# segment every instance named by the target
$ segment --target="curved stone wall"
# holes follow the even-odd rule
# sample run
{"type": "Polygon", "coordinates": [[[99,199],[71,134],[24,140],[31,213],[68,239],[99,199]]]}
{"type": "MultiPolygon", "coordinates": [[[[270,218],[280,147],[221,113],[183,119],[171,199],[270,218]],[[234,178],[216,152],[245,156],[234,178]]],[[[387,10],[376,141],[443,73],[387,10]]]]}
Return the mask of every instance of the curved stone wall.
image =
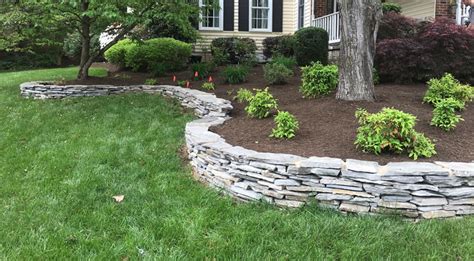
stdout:
{"type": "Polygon", "coordinates": [[[412,218],[444,218],[474,214],[474,163],[448,162],[394,162],[381,166],[377,162],[321,157],[311,157],[307,158],[288,154],[270,153],[263,153],[228,144],[221,136],[209,131],[209,127],[224,123],[232,107],[230,102],[205,92],[173,86],[152,86],[148,85],[126,86],[58,86],[40,82],[21,84],[21,94],[26,97],[43,99],[76,96],[94,96],[136,92],[158,93],[163,95],[178,98],[184,107],[193,108],[200,119],[191,122],[186,125],[185,136],[190,162],[194,169],[196,178],[205,183],[220,189],[236,198],[246,201],[251,200],[264,200],[279,206],[290,207],[298,207],[315,198],[320,204],[346,212],[369,213],[396,213],[412,218]]]}

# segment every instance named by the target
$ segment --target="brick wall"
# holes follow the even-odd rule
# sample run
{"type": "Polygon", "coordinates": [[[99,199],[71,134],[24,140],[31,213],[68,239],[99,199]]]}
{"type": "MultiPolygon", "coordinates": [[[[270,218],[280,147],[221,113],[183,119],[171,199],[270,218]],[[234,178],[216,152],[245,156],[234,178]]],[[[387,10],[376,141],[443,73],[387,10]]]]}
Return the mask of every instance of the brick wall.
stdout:
{"type": "Polygon", "coordinates": [[[447,18],[456,19],[456,8],[455,1],[451,0],[436,0],[436,18],[447,18]]]}
{"type": "Polygon", "coordinates": [[[315,17],[320,17],[326,15],[327,15],[327,0],[317,0],[313,1],[315,2],[314,12],[315,17]]]}

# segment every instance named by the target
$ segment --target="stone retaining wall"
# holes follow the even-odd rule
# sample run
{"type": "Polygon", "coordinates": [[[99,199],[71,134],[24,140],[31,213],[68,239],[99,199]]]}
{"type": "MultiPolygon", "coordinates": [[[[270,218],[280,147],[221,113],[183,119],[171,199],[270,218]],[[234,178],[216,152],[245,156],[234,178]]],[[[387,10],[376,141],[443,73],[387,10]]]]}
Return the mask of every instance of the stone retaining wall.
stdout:
{"type": "Polygon", "coordinates": [[[122,87],[118,86],[58,86],[41,83],[26,83],[21,85],[21,92],[23,96],[43,99],[48,98],[60,98],[74,96],[94,96],[134,92],[158,93],[163,95],[177,98],[186,107],[195,109],[196,113],[201,119],[190,122],[186,126],[185,136],[190,162],[194,169],[196,178],[241,200],[263,200],[283,207],[300,207],[313,198],[320,204],[346,212],[369,213],[389,213],[394,212],[412,218],[444,218],[474,214],[474,163],[448,162],[394,162],[381,166],[377,162],[321,157],[311,157],[307,158],[288,154],[270,153],[263,153],[228,144],[221,136],[209,131],[209,127],[223,123],[232,108],[230,102],[200,91],[173,86],[152,86],[146,85],[122,87]]]}

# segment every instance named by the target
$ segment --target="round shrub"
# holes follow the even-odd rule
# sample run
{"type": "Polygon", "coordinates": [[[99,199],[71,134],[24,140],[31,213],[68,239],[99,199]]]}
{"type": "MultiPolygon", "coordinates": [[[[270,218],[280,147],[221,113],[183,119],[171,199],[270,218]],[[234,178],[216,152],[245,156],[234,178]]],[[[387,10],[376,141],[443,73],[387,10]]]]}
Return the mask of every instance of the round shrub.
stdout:
{"type": "Polygon", "coordinates": [[[296,132],[299,128],[299,123],[294,115],[286,111],[279,111],[277,115],[274,119],[275,124],[276,128],[272,129],[272,132],[270,136],[271,137],[282,139],[290,139],[294,137],[295,137],[296,132]]]}
{"type": "Polygon", "coordinates": [[[211,43],[211,52],[213,56],[219,56],[218,64],[222,64],[229,63],[234,64],[254,62],[256,58],[256,52],[257,48],[254,40],[249,38],[227,37],[229,38],[218,38],[214,39],[211,43]]]}
{"type": "Polygon", "coordinates": [[[324,29],[313,27],[308,27],[299,30],[294,34],[295,40],[295,47],[294,52],[297,63],[301,66],[305,66],[318,61],[323,64],[328,64],[328,44],[329,38],[328,34],[324,29]]]}
{"type": "Polygon", "coordinates": [[[422,101],[428,103],[435,105],[440,101],[448,98],[452,98],[462,103],[463,105],[467,102],[471,101],[474,97],[474,90],[471,86],[463,85],[456,79],[451,74],[447,73],[442,78],[438,79],[431,79],[428,83],[428,89],[422,101]]]}
{"type": "Polygon", "coordinates": [[[414,129],[416,122],[416,117],[410,114],[391,108],[383,108],[379,113],[369,113],[363,109],[358,109],[355,114],[360,126],[357,130],[357,134],[355,144],[365,152],[370,152],[377,155],[383,152],[390,152],[399,154],[404,153],[408,153],[409,157],[416,159],[420,157],[430,157],[436,154],[435,145],[421,133],[417,133],[414,129]]]}
{"type": "Polygon", "coordinates": [[[237,94],[233,99],[238,101],[239,103],[248,102],[249,102],[252,97],[253,97],[253,93],[249,90],[248,89],[240,88],[237,92],[237,94]]]}
{"type": "Polygon", "coordinates": [[[318,62],[309,66],[302,68],[302,84],[300,88],[300,91],[305,98],[314,98],[320,96],[326,95],[336,89],[338,82],[338,67],[335,65],[329,65],[325,66],[318,62]]]}
{"type": "Polygon", "coordinates": [[[191,54],[192,50],[191,45],[171,38],[156,38],[145,41],[141,44],[136,45],[129,49],[125,56],[126,66],[135,71],[144,70],[151,70],[154,66],[155,63],[159,63],[167,67],[167,71],[174,71],[182,69],[185,67],[191,54]]]}
{"type": "Polygon", "coordinates": [[[269,91],[268,92],[268,87],[263,90],[257,89],[255,94],[249,100],[249,104],[245,108],[245,110],[249,116],[255,118],[259,118],[259,119],[268,117],[270,115],[271,111],[278,108],[277,101],[269,91]]]}
{"type": "Polygon", "coordinates": [[[273,57],[275,55],[279,55],[287,57],[290,57],[294,55],[294,51],[295,39],[292,35],[285,35],[283,36],[269,37],[265,38],[262,42],[263,48],[263,52],[264,56],[268,59],[273,57]]]}
{"type": "Polygon", "coordinates": [[[104,54],[105,59],[110,63],[112,63],[121,66],[125,66],[126,62],[125,61],[126,54],[128,53],[130,49],[137,45],[137,42],[135,42],[129,39],[125,39],[119,41],[114,45],[107,50],[104,54]]]}
{"type": "Polygon", "coordinates": [[[264,73],[264,77],[267,82],[272,85],[275,84],[283,84],[287,82],[288,78],[292,76],[293,75],[293,71],[289,69],[284,65],[279,63],[269,63],[271,64],[267,64],[263,67],[264,73]]]}

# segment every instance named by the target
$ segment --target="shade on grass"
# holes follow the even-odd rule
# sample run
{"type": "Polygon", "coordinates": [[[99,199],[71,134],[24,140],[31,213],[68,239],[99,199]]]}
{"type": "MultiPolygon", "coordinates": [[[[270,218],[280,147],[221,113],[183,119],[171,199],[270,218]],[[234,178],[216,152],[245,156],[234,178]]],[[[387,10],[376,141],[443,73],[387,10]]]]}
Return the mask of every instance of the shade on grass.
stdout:
{"type": "MultiPolygon", "coordinates": [[[[227,259],[260,259],[265,258],[290,259],[367,259],[474,259],[474,219],[425,221],[415,224],[395,218],[345,215],[311,206],[296,210],[281,210],[263,203],[237,204],[227,197],[194,181],[189,168],[178,156],[183,142],[184,125],[193,117],[183,112],[178,104],[158,96],[143,94],[39,101],[20,98],[18,86],[22,81],[73,78],[76,74],[76,68],[0,73],[0,258],[9,260],[38,258],[113,259],[147,257],[151,258],[198,259],[210,258],[227,259]],[[124,202],[118,204],[113,201],[112,196],[125,194],[124,202]]],[[[105,75],[102,70],[93,70],[93,75],[105,75]]]]}

